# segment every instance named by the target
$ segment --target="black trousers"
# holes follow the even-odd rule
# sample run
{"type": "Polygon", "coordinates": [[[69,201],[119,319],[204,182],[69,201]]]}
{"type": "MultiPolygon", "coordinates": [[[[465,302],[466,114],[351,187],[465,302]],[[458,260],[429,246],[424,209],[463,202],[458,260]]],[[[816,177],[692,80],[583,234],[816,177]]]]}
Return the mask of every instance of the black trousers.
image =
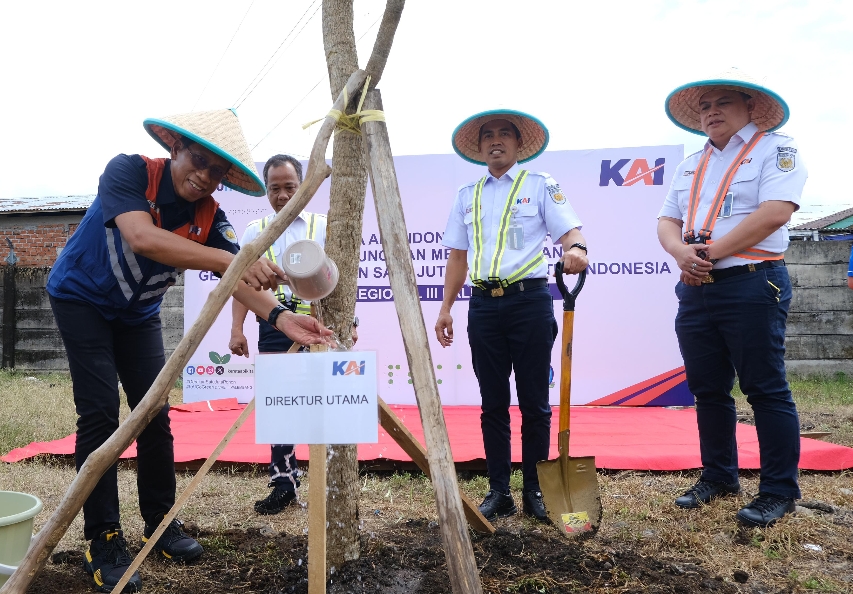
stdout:
{"type": "MultiPolygon", "coordinates": [[[[271,461],[269,467],[269,480],[271,484],[275,484],[278,488],[294,492],[300,485],[298,478],[298,462],[295,455],[295,448],[293,444],[276,444],[271,446],[271,461]]],[[[259,325],[259,336],[258,351],[266,353],[276,353],[287,352],[294,343],[291,339],[268,324],[266,320],[258,319],[259,325]]]]}
{"type": "Polygon", "coordinates": [[[539,483],[536,463],[549,457],[551,410],[549,402],[549,384],[551,353],[558,329],[554,315],[553,300],[547,286],[495,298],[472,295],[469,304],[468,333],[474,371],[478,379],[482,401],[481,425],[491,490],[508,492],[511,467],[510,414],[511,395],[509,381],[511,371],[515,372],[516,388],[521,415],[522,463],[525,491],[539,491],[539,483]]]}
{"type": "MultiPolygon", "coordinates": [[[[131,325],[118,320],[108,321],[88,303],[49,298],[67,353],[73,384],[73,394],[78,417],[76,439],[75,460],[78,471],[90,454],[102,445],[119,426],[119,379],[126,394],[129,407],[134,409],[153,383],[165,362],[160,317],[154,316],[137,325],[131,325]]],[[[140,512],[147,525],[156,525],[155,516],[169,511],[175,501],[175,477],[173,444],[167,403],[137,439],[137,484],[140,512]]],[[[107,529],[120,526],[117,465],[113,465],[104,474],[83,506],[85,539],[91,540],[107,529]]]]}

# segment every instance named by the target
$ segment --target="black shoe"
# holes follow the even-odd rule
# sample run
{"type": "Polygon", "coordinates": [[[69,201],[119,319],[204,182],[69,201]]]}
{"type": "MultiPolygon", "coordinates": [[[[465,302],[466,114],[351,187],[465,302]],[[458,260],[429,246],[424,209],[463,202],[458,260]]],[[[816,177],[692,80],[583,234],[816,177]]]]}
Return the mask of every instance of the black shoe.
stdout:
{"type": "Polygon", "coordinates": [[[675,500],[675,505],[684,508],[691,509],[700,507],[703,504],[707,504],[713,499],[724,495],[737,494],[740,489],[738,483],[730,484],[719,482],[713,482],[700,479],[700,480],[683,494],[675,500]]]}
{"type": "Polygon", "coordinates": [[[737,514],[737,519],[746,525],[760,527],[766,527],[770,525],[787,514],[795,511],[796,506],[793,498],[784,497],[766,493],[759,493],[757,497],[749,504],[740,510],[737,514]]]}
{"type": "MultiPolygon", "coordinates": [[[[89,547],[84,556],[83,567],[86,572],[93,577],[96,589],[101,592],[111,592],[132,562],[122,530],[115,528],[103,532],[96,538],[92,540],[89,547]]],[[[138,572],[134,572],[123,591],[138,592],[142,591],[142,583],[138,572]]]]}
{"type": "Polygon", "coordinates": [[[550,521],[546,512],[541,491],[525,491],[523,494],[523,509],[524,513],[533,517],[540,522],[546,522],[550,521]]]}
{"type": "Polygon", "coordinates": [[[491,489],[478,509],[488,521],[498,517],[507,517],[513,515],[517,512],[517,508],[510,493],[504,494],[491,489]]]}
{"type": "MultiPolygon", "coordinates": [[[[182,530],[183,523],[174,518],[154,546],[154,550],[167,559],[176,562],[186,562],[194,560],[203,554],[204,549],[196,540],[186,535],[182,530]]],[[[158,526],[151,527],[146,524],[142,541],[144,546],[158,526]]]]}
{"type": "Polygon", "coordinates": [[[269,484],[274,488],[266,498],[255,502],[254,508],[257,513],[263,515],[270,515],[279,513],[296,499],[296,494],[294,490],[283,487],[279,484],[269,484]]]}

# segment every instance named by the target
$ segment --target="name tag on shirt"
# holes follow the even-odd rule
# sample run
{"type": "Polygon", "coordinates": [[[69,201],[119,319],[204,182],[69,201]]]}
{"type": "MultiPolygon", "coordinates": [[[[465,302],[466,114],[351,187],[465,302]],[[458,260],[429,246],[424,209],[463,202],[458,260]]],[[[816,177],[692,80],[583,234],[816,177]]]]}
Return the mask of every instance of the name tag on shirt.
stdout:
{"type": "Polygon", "coordinates": [[[520,250],[524,248],[524,234],[523,227],[519,224],[513,224],[508,227],[507,236],[507,248],[511,250],[520,250]]]}
{"type": "Polygon", "coordinates": [[[733,197],[733,193],[729,192],[726,195],[720,209],[719,218],[728,218],[732,216],[733,197]]]}

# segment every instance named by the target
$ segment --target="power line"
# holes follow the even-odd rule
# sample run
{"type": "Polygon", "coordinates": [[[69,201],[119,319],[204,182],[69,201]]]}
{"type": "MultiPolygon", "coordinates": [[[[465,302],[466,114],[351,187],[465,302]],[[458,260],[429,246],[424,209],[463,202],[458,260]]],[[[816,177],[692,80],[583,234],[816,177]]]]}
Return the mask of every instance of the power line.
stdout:
{"type": "MultiPolygon", "coordinates": [[[[324,80],[321,78],[299,101],[275,126],[271,129],[251,148],[252,152],[258,146],[287,119],[321,83],[324,80]]],[[[357,44],[382,18],[380,15],[356,41],[357,44]]]]}
{"type": "MultiPolygon", "coordinates": [[[[239,107],[249,96],[265,77],[273,68],[266,68],[275,57],[299,25],[302,20],[312,7],[320,2],[320,0],[314,0],[305,11],[285,38],[272,54],[264,65],[238,97],[234,104],[235,108],[239,107]]],[[[317,13],[321,6],[317,6],[314,12],[306,22],[294,38],[295,40],[317,13]]]]}
{"type": "Polygon", "coordinates": [[[290,116],[319,85],[323,79],[319,80],[289,112],[270,130],[252,147],[252,151],[271,134],[282,123],[290,116]]]}
{"type": "Polygon", "coordinates": [[[200,100],[225,56],[233,41],[241,27],[253,5],[255,0],[252,1],[236,29],[210,76],[192,107],[191,111],[194,111],[196,106],[200,100]]]}

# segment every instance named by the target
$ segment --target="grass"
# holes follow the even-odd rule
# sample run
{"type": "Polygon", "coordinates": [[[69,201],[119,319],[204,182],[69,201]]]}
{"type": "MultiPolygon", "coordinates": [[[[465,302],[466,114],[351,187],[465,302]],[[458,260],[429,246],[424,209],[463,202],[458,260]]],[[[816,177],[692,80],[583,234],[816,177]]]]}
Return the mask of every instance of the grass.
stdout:
{"type": "MultiPolygon", "coordinates": [[[[758,477],[749,471],[742,474],[743,495],[719,500],[699,510],[678,510],[671,502],[697,479],[698,471],[667,473],[627,471],[599,473],[604,516],[599,534],[584,545],[605,554],[610,548],[627,547],[641,554],[696,565],[730,580],[734,569],[749,573],[749,587],[759,581],[773,587],[770,591],[853,592],[853,495],[845,494],[853,488],[853,473],[801,473],[802,498],[826,502],[840,510],[837,514],[790,515],[769,530],[740,528],[733,516],[757,491],[758,477]]],[[[303,477],[302,501],[288,512],[274,516],[257,516],[252,509],[253,502],[266,496],[266,472],[264,467],[249,467],[249,471],[219,466],[207,476],[180,515],[205,530],[204,546],[237,555],[227,531],[253,529],[297,535],[307,533],[307,476],[303,477]]],[[[0,424],[0,453],[29,443],[60,438],[74,431],[76,419],[69,377],[61,374],[36,375],[0,372],[4,420],[0,424]]],[[[431,482],[418,472],[391,473],[363,472],[360,476],[360,529],[368,536],[367,547],[382,548],[383,543],[369,535],[417,519],[438,522],[431,482]]],[[[830,379],[791,378],[791,384],[803,421],[832,432],[827,441],[853,446],[853,379],[838,377],[830,379]]],[[[15,464],[0,464],[0,489],[32,492],[44,501],[44,511],[37,516],[35,529],[40,529],[57,505],[76,474],[69,462],[47,457],[15,464]]],[[[130,464],[121,464],[118,472],[123,526],[129,539],[138,539],[144,529],[138,513],[135,472],[130,464]]],[[[521,592],[561,590],[546,574],[513,577],[512,589],[521,592]]],[[[484,475],[464,473],[459,485],[475,502],[480,500],[489,488],[484,475]]],[[[84,550],[81,516],[76,518],[56,550],[84,550]]],[[[520,514],[497,523],[499,528],[514,531],[551,530],[520,514]]],[[[515,471],[510,484],[518,503],[521,496],[521,473],[515,471]]],[[[188,485],[194,473],[178,472],[178,493],[188,485]]],[[[750,412],[743,396],[736,393],[739,411],[750,412]]],[[[614,576],[614,583],[628,583],[630,576],[614,576]]],[[[176,388],[169,398],[180,403],[181,394],[176,388]]],[[[122,417],[129,412],[122,404],[122,417]]]]}
{"type": "MultiPolygon", "coordinates": [[[[13,449],[24,446],[34,441],[49,441],[62,438],[76,431],[77,417],[73,402],[72,385],[70,377],[67,373],[52,373],[42,374],[27,372],[0,370],[0,404],[2,402],[3,420],[0,424],[0,454],[5,454],[13,449]]],[[[123,392],[121,391],[120,420],[124,420],[130,412],[123,392]]],[[[182,402],[181,390],[173,389],[170,394],[170,402],[175,405],[182,402]]]]}

